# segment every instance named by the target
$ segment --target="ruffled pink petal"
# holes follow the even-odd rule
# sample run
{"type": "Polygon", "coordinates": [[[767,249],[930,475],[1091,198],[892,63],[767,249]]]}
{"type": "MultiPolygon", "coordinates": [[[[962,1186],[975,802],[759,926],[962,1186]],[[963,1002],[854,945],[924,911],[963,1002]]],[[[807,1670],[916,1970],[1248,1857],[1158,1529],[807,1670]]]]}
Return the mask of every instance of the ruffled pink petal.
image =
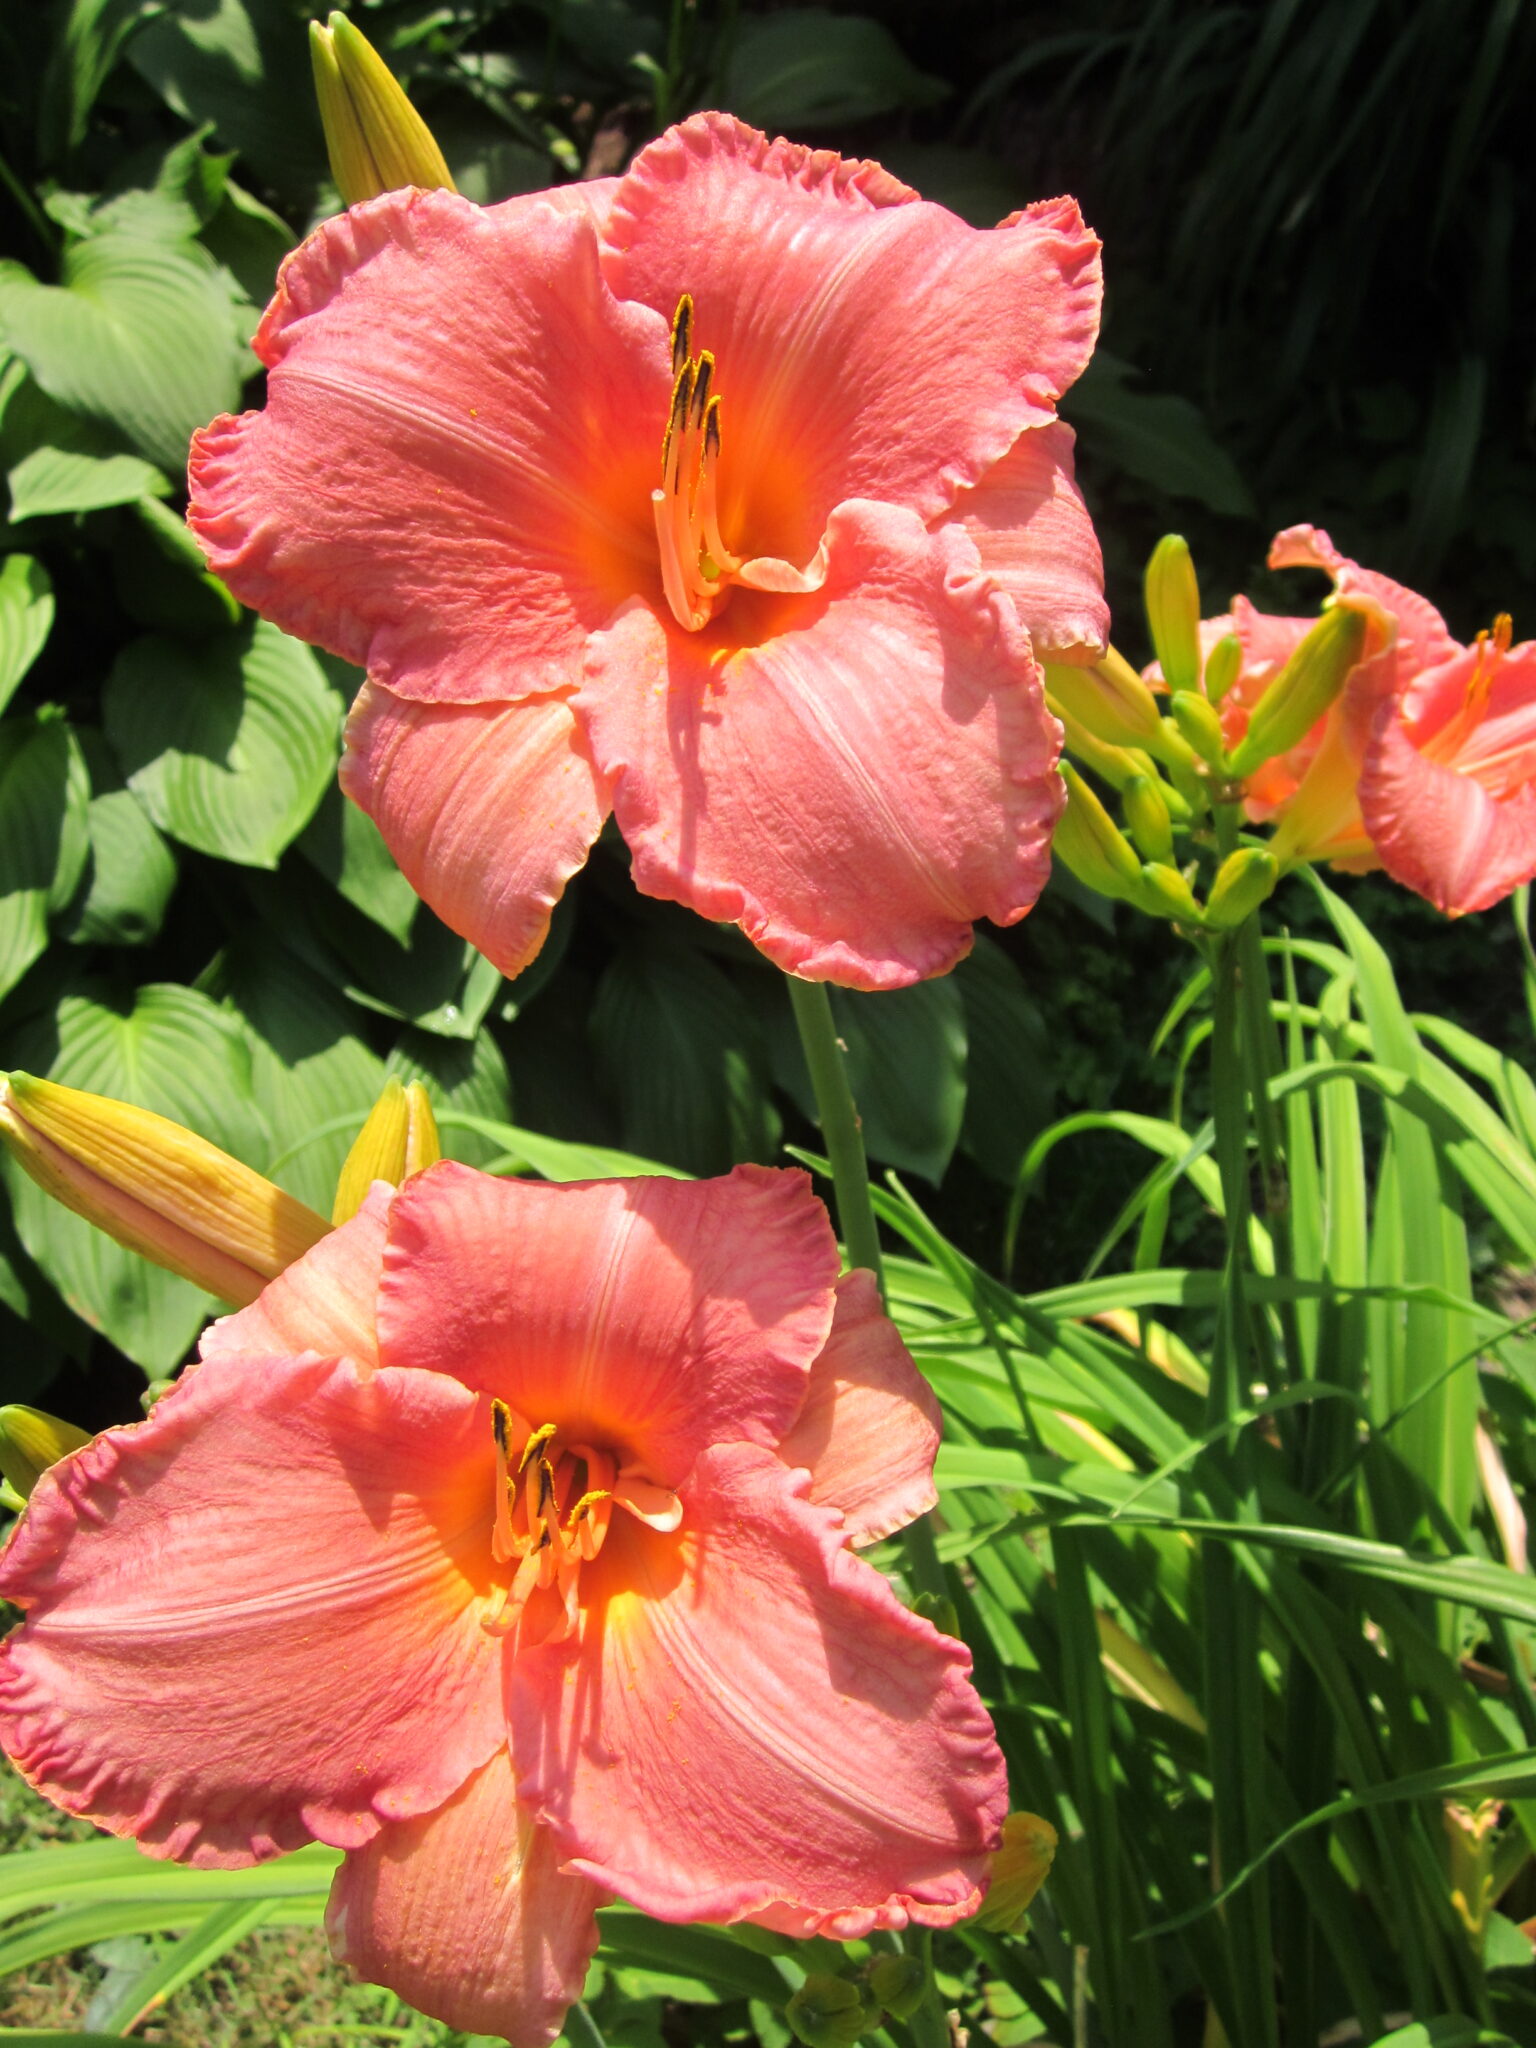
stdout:
{"type": "Polygon", "coordinates": [[[562,697],[517,704],[438,705],[406,701],[371,681],[360,691],[349,720],[341,777],[343,790],[374,819],[411,885],[445,923],[470,941],[508,976],[520,972],[544,944],[552,911],[570,877],[582,867],[608,810],[569,707],[562,697]]]}
{"type": "Polygon", "coordinates": [[[1447,744],[1449,719],[1462,709],[1479,655],[1469,649],[1380,711],[1358,786],[1363,822],[1387,872],[1452,917],[1488,908],[1536,875],[1536,648],[1518,648],[1501,662],[1484,715],[1444,761],[1420,749],[1447,744]]]}
{"type": "Polygon", "coordinates": [[[1089,660],[1102,653],[1108,641],[1109,615],[1103,592],[1102,556],[1092,522],[1073,475],[1074,431],[1061,421],[1023,432],[1010,450],[969,489],[962,491],[944,521],[961,523],[975,545],[983,568],[1012,599],[1041,659],[1089,660]]]}
{"type": "Polygon", "coordinates": [[[521,1794],[553,1829],[571,1867],[663,1920],[738,1919],[778,1904],[813,1918],[818,1931],[849,1939],[912,1920],[944,1925],[974,1910],[1007,1805],[1004,1766],[987,1716],[969,1681],[970,1653],[899,1604],[884,1578],[847,1551],[839,1516],[805,1500],[806,1479],[749,1444],[718,1444],[703,1455],[687,1487],[683,1531],[666,1538],[629,1523],[582,1574],[587,1607],[583,1640],[524,1651],[509,1668],[509,1715],[521,1794]]]}
{"type": "Polygon", "coordinates": [[[1011,606],[977,570],[974,546],[958,527],[929,534],[908,510],[858,502],[833,513],[827,582],[817,595],[783,599],[735,591],[715,624],[689,635],[635,605],[592,641],[587,681],[575,699],[643,892],[684,903],[706,918],[736,923],[777,964],[793,974],[869,989],[897,987],[946,971],[969,950],[974,919],[1013,923],[1031,908],[1049,873],[1049,838],[1065,796],[1055,769],[1060,733],[1045,704],[1028,640],[1011,606]]]}
{"type": "Polygon", "coordinates": [[[907,505],[932,520],[1007,452],[1023,429],[1051,421],[1056,401],[1083,370],[1097,335],[1101,286],[1098,244],[1070,199],[1041,202],[994,230],[978,230],[915,195],[879,168],[765,136],[723,113],[700,113],[643,149],[621,182],[604,229],[604,271],[617,294],[671,317],[684,292],[695,300],[694,345],[716,355],[715,389],[722,395],[722,534],[736,553],[807,561],[835,504],[856,496],[907,505]]]}
{"type": "Polygon", "coordinates": [[[365,1981],[387,1985],[420,2010],[465,2033],[503,2036],[523,2048],[542,2048],[557,2036],[569,2005],[579,1997],[599,1936],[594,1912],[606,1896],[586,1879],[561,1875],[553,1839],[515,1799],[510,1763],[503,1749],[437,1811],[383,1827],[371,1842],[347,1856],[333,1883],[325,1924],[335,1956],[365,1981]]]}
{"type": "Polygon", "coordinates": [[[13,1762],[48,1798],[157,1854],[203,1866],[240,1866],[317,1838],[347,1849],[363,1845],[381,1824],[435,1808],[506,1740],[499,1695],[501,1648],[480,1625],[489,1598],[494,1470],[489,1406],[451,1379],[387,1370],[366,1379],[346,1360],[228,1357],[202,1364],[139,1425],[110,1431],[45,1474],[0,1565],[0,1592],[29,1613],[0,1651],[0,1735],[13,1762]]]}
{"type": "Polygon", "coordinates": [[[215,1321],[202,1334],[199,1355],[203,1361],[233,1354],[260,1357],[308,1352],[349,1358],[367,1374],[378,1364],[375,1306],[383,1262],[387,1217],[393,1191],[380,1184],[371,1189],[358,1211],[275,1279],[250,1306],[215,1321]]]}
{"type": "Polygon", "coordinates": [[[873,1274],[857,1269],[838,1280],[835,1316],[827,1344],[813,1365],[801,1414],[777,1451],[785,1464],[810,1470],[810,1500],[842,1512],[853,1545],[870,1544],[894,1532],[937,1504],[932,1472],[941,1432],[938,1403],[883,1308],[873,1274]]]}
{"type": "Polygon", "coordinates": [[[498,1395],[533,1429],[553,1420],[564,1443],[590,1443],[636,1463],[661,1487],[676,1487],[707,1443],[739,1437],[771,1447],[781,1439],[802,1404],[808,1372],[830,1331],[838,1257],[830,1222],[805,1173],[743,1166],[724,1179],[688,1183],[660,1177],[558,1186],[498,1179],[446,1162],[407,1183],[394,1200],[377,1317],[382,1360],[429,1368],[498,1395]]]}
{"type": "Polygon", "coordinates": [[[1437,610],[1426,599],[1388,577],[1366,568],[1339,553],[1327,533],[1306,524],[1284,529],[1272,543],[1268,559],[1269,567],[1311,567],[1331,576],[1340,595],[1352,595],[1368,599],[1395,620],[1397,627],[1397,675],[1401,680],[1449,659],[1461,651],[1437,610]]]}
{"type": "Polygon", "coordinates": [[[239,597],[288,630],[364,666],[400,695],[465,703],[538,694],[571,681],[586,632],[638,589],[661,591],[649,502],[670,395],[667,324],[642,307],[616,305],[600,279],[592,213],[524,198],[484,209],[445,191],[390,193],[323,224],[286,262],[254,346],[270,370],[266,410],[216,422],[193,439],[189,520],[214,568],[239,597]]]}

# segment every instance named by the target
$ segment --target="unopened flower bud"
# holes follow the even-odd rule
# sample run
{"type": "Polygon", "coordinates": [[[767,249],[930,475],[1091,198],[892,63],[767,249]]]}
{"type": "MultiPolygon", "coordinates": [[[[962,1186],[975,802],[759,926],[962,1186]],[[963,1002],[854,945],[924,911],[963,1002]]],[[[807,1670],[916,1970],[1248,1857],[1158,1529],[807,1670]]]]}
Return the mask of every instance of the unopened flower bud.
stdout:
{"type": "Polygon", "coordinates": [[[330,1227],[322,1217],[226,1153],[170,1120],[143,1109],[20,1073],[0,1077],[0,1139],[29,1176],[61,1203],[124,1245],[234,1305],[247,1305],[275,1277],[323,1237],[330,1227]]]}
{"type": "Polygon", "coordinates": [[[390,1076],[342,1166],[332,1213],[332,1223],[339,1225],[357,1213],[374,1181],[382,1180],[394,1187],[442,1157],[438,1133],[427,1092],[419,1081],[403,1087],[397,1077],[390,1076]]]}
{"type": "Polygon", "coordinates": [[[1241,643],[1236,634],[1227,634],[1215,643],[1206,659],[1204,675],[1204,690],[1209,701],[1217,707],[1241,674],[1243,656],[1241,643]]]}
{"type": "Polygon", "coordinates": [[[334,11],[327,26],[310,22],[310,45],[315,86],[333,177],[345,205],[350,207],[388,191],[411,187],[455,191],[456,187],[435,139],[382,58],[344,13],[334,11]]]}
{"type": "Polygon", "coordinates": [[[1173,693],[1169,702],[1170,712],[1180,733],[1197,755],[1219,772],[1224,771],[1223,733],[1218,713],[1206,698],[1194,690],[1180,690],[1173,693]]]}
{"type": "Polygon", "coordinates": [[[869,1968],[868,1981],[870,1992],[879,2007],[899,2021],[910,2017],[922,2003],[928,1989],[928,1973],[919,1957],[911,1954],[883,1954],[876,1957],[869,1968]]]}
{"type": "Polygon", "coordinates": [[[1202,922],[1202,913],[1188,881],[1180,871],[1169,865],[1150,861],[1143,864],[1140,871],[1140,885],[1133,898],[1138,907],[1152,914],[1181,922],[1196,924],[1202,922]]]}
{"type": "Polygon", "coordinates": [[[1148,861],[1169,862],[1173,856],[1173,837],[1170,810],[1160,781],[1149,775],[1139,775],[1128,780],[1121,788],[1120,794],[1128,827],[1137,846],[1148,861]]]}
{"type": "Polygon", "coordinates": [[[1059,716],[1069,715],[1100,740],[1117,747],[1148,746],[1157,738],[1162,722],[1155,696],[1140,676],[1112,648],[1093,667],[1047,663],[1044,669],[1046,688],[1059,716]]]}
{"type": "Polygon", "coordinates": [[[930,1622],[940,1633],[958,1639],[960,1635],[958,1615],[954,1602],[945,1594],[924,1591],[918,1593],[911,1603],[912,1611],[930,1622]]]}
{"type": "Polygon", "coordinates": [[[0,1475],[23,1501],[29,1498],[43,1472],[64,1457],[93,1440],[88,1432],[44,1412],[19,1403],[0,1407],[0,1475]]]}
{"type": "Polygon", "coordinates": [[[1052,848],[1076,877],[1091,889],[1111,897],[1125,898],[1134,894],[1140,881],[1141,863],[1133,847],[1116,826],[1097,795],[1067,762],[1062,763],[1059,770],[1068,788],[1069,802],[1057,825],[1052,848]]]}
{"type": "Polygon", "coordinates": [[[989,1931],[1008,1932],[1017,1928],[1049,1872],[1058,1842],[1057,1830],[1046,1820],[1028,1812],[1013,1812],[1004,1821],[1001,1846],[993,1855],[989,1891],[974,1924],[989,1931]]]}
{"type": "Polygon", "coordinates": [[[1266,761],[1296,745],[1331,706],[1364,649],[1369,624],[1363,611],[1353,605],[1334,605],[1313,626],[1255,705],[1243,738],[1232,751],[1230,773],[1240,778],[1251,774],[1266,761]]]}
{"type": "Polygon", "coordinates": [[[1241,925],[1273,892],[1280,874],[1280,865],[1270,852],[1258,848],[1240,848],[1228,856],[1218,870],[1207,901],[1206,920],[1214,929],[1229,930],[1241,925]]]}
{"type": "Polygon", "coordinates": [[[1189,549],[1181,535],[1169,534],[1160,541],[1149,560],[1144,579],[1145,606],[1156,654],[1171,692],[1192,691],[1198,687],[1200,674],[1199,624],[1200,620],[1199,589],[1189,549]]]}
{"type": "Polygon", "coordinates": [[[787,2004],[785,2016],[794,2035],[809,2048],[850,2048],[870,2023],[874,2014],[860,1987],[851,1980],[823,1972],[811,1972],[787,2004]]]}

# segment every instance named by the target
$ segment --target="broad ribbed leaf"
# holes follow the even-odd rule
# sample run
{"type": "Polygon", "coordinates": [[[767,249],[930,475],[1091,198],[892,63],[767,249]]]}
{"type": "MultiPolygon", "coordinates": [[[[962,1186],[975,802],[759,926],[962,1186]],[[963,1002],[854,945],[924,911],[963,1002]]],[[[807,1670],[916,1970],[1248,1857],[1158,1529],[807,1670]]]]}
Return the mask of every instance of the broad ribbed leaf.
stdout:
{"type": "Polygon", "coordinates": [[[44,566],[29,555],[11,554],[0,565],[0,711],[7,704],[46,641],[55,616],[51,581],[44,566]]]}
{"type": "Polygon", "coordinates": [[[237,337],[229,285],[207,252],[193,242],[170,244],[109,232],[72,244],[65,252],[61,284],[45,285],[15,261],[0,264],[0,336],[24,362],[45,392],[71,411],[124,433],[138,453],[175,473],[184,467],[191,432],[216,414],[234,409],[250,359],[237,337]]]}
{"type": "Polygon", "coordinates": [[[372,818],[345,798],[335,783],[325,793],[315,813],[297,841],[298,851],[345,899],[402,944],[407,943],[419,900],[398,868],[372,818]]]}
{"type": "Polygon", "coordinates": [[[90,774],[93,793],[86,814],[90,856],[83,883],[62,926],[62,935],[76,944],[143,945],[157,935],[178,876],[175,855],[132,793],[124,788],[102,734],[84,727],[78,734],[90,774]]]}
{"type": "Polygon", "coordinates": [[[8,377],[0,429],[0,459],[10,494],[10,517],[13,523],[36,516],[94,510],[171,492],[170,482],[155,465],[128,451],[121,435],[100,424],[77,416],[48,396],[13,358],[16,380],[8,377]]]}
{"type": "Polygon", "coordinates": [[[78,745],[66,722],[56,712],[34,718],[9,720],[0,729],[0,995],[9,990],[46,947],[48,913],[64,906],[77,885],[86,859],[88,782],[78,745]]]}
{"type": "Polygon", "coordinates": [[[241,864],[269,868],[307,821],[334,771],[342,706],[310,650],[262,621],[193,645],[153,635],[134,641],[119,655],[103,697],[106,733],[130,787],[159,828],[188,846],[241,864]]]}
{"type": "MultiPolygon", "coordinates": [[[[62,999],[54,1017],[30,1020],[7,1044],[8,1063],[79,1088],[139,1104],[185,1125],[259,1170],[267,1166],[271,1143],[253,1099],[250,1047],[238,1020],[204,996],[183,986],[151,985],[135,994],[86,980],[62,999]]],[[[78,1315],[110,1338],[151,1376],[165,1375],[182,1358],[214,1304],[190,1283],[149,1264],[53,1201],[7,1159],[5,1165],[19,1235],[26,1249],[78,1315]]]]}

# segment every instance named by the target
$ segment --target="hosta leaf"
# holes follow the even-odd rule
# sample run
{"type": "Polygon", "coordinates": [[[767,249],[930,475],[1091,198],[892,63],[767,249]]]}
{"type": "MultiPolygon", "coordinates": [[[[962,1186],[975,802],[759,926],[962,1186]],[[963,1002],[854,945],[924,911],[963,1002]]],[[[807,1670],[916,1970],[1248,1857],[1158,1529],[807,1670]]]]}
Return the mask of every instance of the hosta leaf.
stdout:
{"type": "Polygon", "coordinates": [[[1028,1144],[1050,1120],[1055,1091],[1048,1028],[1017,967],[999,944],[979,933],[972,954],[955,970],[954,979],[963,999],[967,1030],[966,1097],[961,1142],[965,1151],[992,1177],[1011,1188],[1028,1144]]]}
{"type": "Polygon", "coordinates": [[[334,771],[341,706],[310,650],[262,621],[192,645],[153,635],[131,643],[118,658],[103,697],[105,731],[129,785],[160,829],[188,846],[241,864],[269,868],[307,821],[334,771]]]}
{"type": "Polygon", "coordinates": [[[54,601],[50,577],[41,563],[24,554],[10,554],[0,566],[0,711],[5,707],[45,643],[54,619],[54,601]]]}
{"type": "MultiPolygon", "coordinates": [[[[425,1085],[434,1110],[478,1117],[501,1123],[510,1121],[513,1099],[505,1060],[489,1029],[482,1028],[473,1041],[451,1040],[415,1028],[405,1031],[387,1056],[387,1071],[406,1083],[417,1080],[425,1085]]],[[[481,1167],[505,1150],[493,1139],[470,1128],[443,1126],[440,1133],[444,1155],[481,1167]]]]}
{"type": "MultiPolygon", "coordinates": [[[[253,1101],[251,1050],[238,1020],[199,992],[175,985],[151,985],[136,993],[85,980],[61,1000],[53,1017],[29,1020],[6,1046],[9,1063],[73,1086],[139,1104],[189,1127],[259,1170],[265,1169],[271,1144],[266,1127],[253,1101]]],[[[151,1265],[48,1197],[7,1159],[4,1166],[21,1243],[74,1310],[153,1376],[164,1375],[182,1358],[213,1305],[193,1284],[151,1265]]]]}
{"type": "Polygon", "coordinates": [[[17,262],[0,263],[0,336],[24,362],[45,392],[73,412],[122,431],[140,454],[176,473],[184,467],[191,432],[210,418],[235,407],[250,359],[238,340],[229,285],[208,253],[193,242],[167,244],[117,232],[75,242],[65,251],[61,284],[45,285],[17,262]]]}
{"type": "Polygon", "coordinates": [[[849,123],[901,108],[930,106],[947,94],[946,84],[914,67],[883,23],[864,15],[834,15],[818,8],[792,8],[743,19],[736,32],[723,101],[752,124],[794,132],[803,125],[849,123]]]}
{"type": "MultiPolygon", "coordinates": [[[[847,1070],[869,1154],[875,1159],[940,1180],[959,1140],[966,1101],[966,1015],[959,991],[952,976],[874,995],[835,988],[830,991],[838,1033],[846,1047],[847,1070]]],[[[771,1023],[775,1077],[810,1119],[815,1120],[815,1102],[787,1000],[782,998],[771,1023]]]]}
{"type": "Polygon", "coordinates": [[[154,498],[141,498],[132,505],[130,517],[118,522],[112,553],[113,578],[118,598],[129,617],[141,627],[179,639],[201,639],[241,624],[241,607],[221,581],[207,570],[200,551],[180,516],[154,498]]]}
{"type": "Polygon", "coordinates": [[[48,914],[67,903],[80,879],[88,849],[86,818],[89,786],[77,741],[62,717],[54,711],[34,718],[8,720],[0,729],[0,995],[9,990],[46,947],[48,914]]]}
{"type": "Polygon", "coordinates": [[[403,945],[408,941],[419,900],[401,872],[372,819],[342,795],[339,785],[332,783],[297,842],[298,851],[349,902],[403,945]]]}
{"type": "Polygon", "coordinates": [[[258,928],[243,934],[221,957],[210,988],[244,1019],[251,1047],[253,1088],[273,1134],[272,1179],[323,1215],[330,1215],[342,1162],[384,1083],[384,1064],[357,1034],[357,1014],[332,984],[310,970],[270,932],[258,928]]]}
{"type": "Polygon", "coordinates": [[[9,397],[0,426],[0,468],[4,469],[10,496],[10,518],[13,523],[32,517],[88,511],[170,493],[171,483],[155,465],[125,450],[120,436],[103,426],[67,411],[25,375],[9,397]]]}
{"type": "Polygon", "coordinates": [[[72,905],[62,934],[72,942],[114,945],[143,945],[157,935],[177,878],[176,857],[135,796],[123,786],[102,735],[86,728],[79,735],[94,790],[86,814],[90,853],[83,889],[72,905]]]}

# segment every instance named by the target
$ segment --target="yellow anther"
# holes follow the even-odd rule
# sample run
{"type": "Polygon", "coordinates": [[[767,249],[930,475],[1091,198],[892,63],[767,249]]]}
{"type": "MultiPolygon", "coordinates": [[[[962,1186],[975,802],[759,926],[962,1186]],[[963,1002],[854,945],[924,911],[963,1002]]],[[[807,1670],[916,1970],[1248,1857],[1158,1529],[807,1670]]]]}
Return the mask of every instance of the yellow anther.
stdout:
{"type": "Polygon", "coordinates": [[[567,1515],[565,1524],[567,1535],[573,1530],[578,1520],[589,1514],[593,1506],[612,1499],[611,1491],[605,1489],[595,1489],[587,1492],[576,1502],[567,1515]]]}
{"type": "Polygon", "coordinates": [[[1512,616],[1506,612],[1496,616],[1492,629],[1492,642],[1496,654],[1501,657],[1508,652],[1512,641],[1512,616]]]}
{"type": "Polygon", "coordinates": [[[691,353],[691,333],[693,317],[693,302],[690,294],[684,293],[678,301],[671,332],[671,353],[674,375],[688,359],[691,353]]]}
{"type": "Polygon", "coordinates": [[[510,1458],[511,1411],[507,1404],[498,1398],[492,1401],[492,1426],[497,1450],[503,1461],[510,1458]]]}
{"type": "Polygon", "coordinates": [[[555,1436],[557,1426],[553,1423],[547,1423],[531,1433],[524,1448],[517,1467],[519,1475],[525,1470],[530,1460],[541,1447],[555,1436]]]}

